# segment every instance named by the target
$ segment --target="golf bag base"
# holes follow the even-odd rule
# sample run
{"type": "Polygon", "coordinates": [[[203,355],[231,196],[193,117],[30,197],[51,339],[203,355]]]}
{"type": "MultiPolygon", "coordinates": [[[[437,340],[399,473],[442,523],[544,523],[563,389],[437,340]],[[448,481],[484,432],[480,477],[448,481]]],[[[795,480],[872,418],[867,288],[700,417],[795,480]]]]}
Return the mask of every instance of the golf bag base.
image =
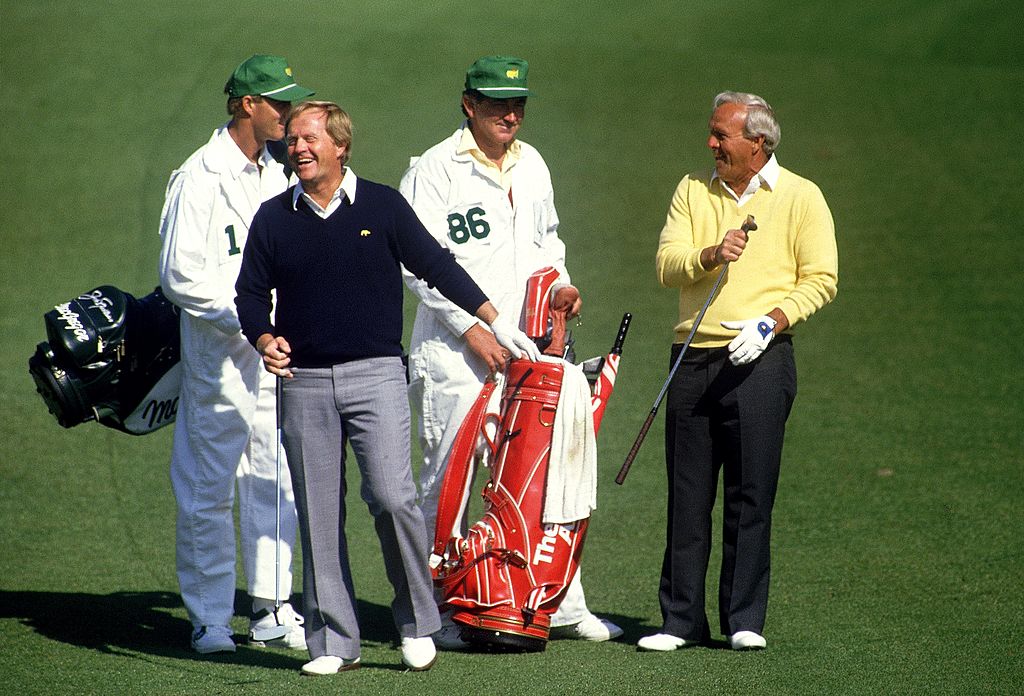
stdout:
{"type": "Polygon", "coordinates": [[[525,623],[522,611],[505,607],[495,607],[485,612],[462,611],[453,613],[452,618],[460,627],[460,635],[464,641],[498,651],[519,652],[541,652],[545,650],[550,628],[550,618],[544,613],[535,613],[530,623],[525,623]]]}
{"type": "Polygon", "coordinates": [[[100,286],[54,308],[43,316],[48,340],[38,344],[35,354],[29,358],[29,372],[48,410],[65,429],[94,419],[108,427],[139,436],[175,421],[180,381],[179,311],[158,288],[145,297],[137,298],[112,286],[100,286]]]}

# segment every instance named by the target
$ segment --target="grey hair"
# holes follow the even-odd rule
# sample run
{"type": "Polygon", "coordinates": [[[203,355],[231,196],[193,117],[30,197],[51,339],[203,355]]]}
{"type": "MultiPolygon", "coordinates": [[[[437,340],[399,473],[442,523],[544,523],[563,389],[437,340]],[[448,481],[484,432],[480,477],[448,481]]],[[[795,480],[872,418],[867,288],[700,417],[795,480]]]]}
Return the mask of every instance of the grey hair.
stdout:
{"type": "Polygon", "coordinates": [[[765,99],[755,94],[730,91],[726,91],[717,95],[714,100],[713,109],[717,109],[720,105],[731,103],[739,104],[747,107],[747,116],[744,126],[744,137],[753,138],[764,136],[764,151],[769,156],[776,150],[781,138],[781,130],[772,108],[765,99]]]}

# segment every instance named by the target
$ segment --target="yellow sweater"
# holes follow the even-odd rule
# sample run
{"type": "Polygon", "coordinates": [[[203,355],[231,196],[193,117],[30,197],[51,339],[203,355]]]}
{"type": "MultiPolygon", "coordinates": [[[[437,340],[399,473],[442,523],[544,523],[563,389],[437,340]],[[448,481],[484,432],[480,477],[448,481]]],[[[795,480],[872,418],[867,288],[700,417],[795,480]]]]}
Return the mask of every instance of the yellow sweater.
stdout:
{"type": "Polygon", "coordinates": [[[711,179],[711,172],[687,175],[676,188],[660,239],[656,260],[658,279],[664,287],[679,287],[679,322],[675,327],[676,341],[684,342],[719,273],[720,266],[706,272],[699,263],[700,250],[719,243],[728,229],[738,229],[747,215],[753,215],[759,228],[750,234],[749,241],[739,260],[730,264],[723,285],[705,315],[691,345],[706,348],[726,346],[738,332],[724,329],[719,322],[754,318],[779,307],[794,326],[837,296],[838,260],[833,220],[829,209],[817,185],[781,167],[774,191],[762,186],[741,208],[725,190],[721,179],[711,179]]]}

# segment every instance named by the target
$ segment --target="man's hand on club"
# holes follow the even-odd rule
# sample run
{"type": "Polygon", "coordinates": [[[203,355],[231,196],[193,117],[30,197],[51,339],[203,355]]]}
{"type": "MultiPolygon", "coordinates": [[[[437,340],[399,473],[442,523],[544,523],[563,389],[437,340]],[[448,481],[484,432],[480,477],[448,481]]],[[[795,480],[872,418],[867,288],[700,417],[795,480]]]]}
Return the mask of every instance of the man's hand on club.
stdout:
{"type": "Polygon", "coordinates": [[[532,361],[540,361],[540,352],[535,343],[523,332],[502,316],[497,316],[490,325],[495,338],[501,346],[508,350],[513,357],[520,358],[524,354],[532,361]]]}
{"type": "Polygon", "coordinates": [[[711,270],[727,262],[737,261],[743,253],[748,240],[748,233],[741,229],[729,229],[720,244],[708,247],[702,250],[700,262],[704,270],[711,270]]]}
{"type": "Polygon", "coordinates": [[[752,319],[733,321],[724,321],[720,323],[724,328],[741,332],[728,344],[729,359],[732,364],[738,366],[747,364],[758,358],[764,351],[775,336],[774,330],[777,324],[776,320],[766,314],[752,319]]]}
{"type": "Polygon", "coordinates": [[[292,373],[288,366],[290,362],[290,346],[284,337],[275,337],[271,334],[267,333],[260,336],[256,343],[256,347],[261,356],[266,370],[280,377],[292,378],[292,373]]]}

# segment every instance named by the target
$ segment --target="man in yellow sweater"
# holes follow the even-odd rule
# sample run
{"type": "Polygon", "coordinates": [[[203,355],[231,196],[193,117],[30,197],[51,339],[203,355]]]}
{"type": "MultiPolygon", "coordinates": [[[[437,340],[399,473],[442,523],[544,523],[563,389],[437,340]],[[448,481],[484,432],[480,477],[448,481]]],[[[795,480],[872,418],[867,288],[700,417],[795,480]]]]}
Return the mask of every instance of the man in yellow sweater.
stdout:
{"type": "Polygon", "coordinates": [[[781,167],[774,154],[781,132],[772,109],[763,98],[750,94],[724,91],[715,98],[707,143],[716,161],[714,171],[688,174],[675,189],[655,260],[660,284],[679,289],[679,316],[670,364],[674,363],[725,262],[729,263],[724,283],[712,302],[668,389],[665,438],[669,492],[666,548],[658,594],[664,621],[660,632],[640,639],[640,650],[667,651],[707,642],[711,633],[705,611],[704,589],[712,534],[711,516],[721,469],[724,489],[723,554],[719,588],[719,626],[734,650],[766,648],[763,636],[769,584],[771,514],[777,488],[785,426],[797,389],[791,329],[834,298],[837,290],[837,252],[832,215],[817,185],[781,167]],[[748,214],[754,216],[758,228],[748,236],[739,227],[748,214]]]}

